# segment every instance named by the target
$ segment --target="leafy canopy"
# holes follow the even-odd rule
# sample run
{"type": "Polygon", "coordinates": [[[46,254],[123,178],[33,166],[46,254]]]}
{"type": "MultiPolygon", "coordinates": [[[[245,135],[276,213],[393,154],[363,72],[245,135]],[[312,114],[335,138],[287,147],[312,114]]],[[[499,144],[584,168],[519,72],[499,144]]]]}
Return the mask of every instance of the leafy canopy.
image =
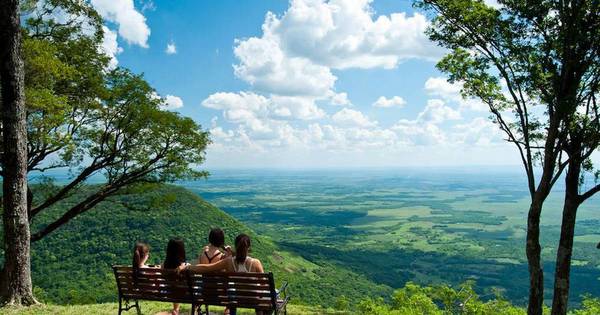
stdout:
{"type": "Polygon", "coordinates": [[[88,210],[107,198],[134,184],[142,182],[169,182],[181,179],[193,179],[206,176],[207,172],[196,169],[204,162],[206,146],[210,143],[209,133],[191,119],[163,109],[165,102],[142,77],[122,68],[111,68],[109,57],[104,54],[101,45],[103,38],[102,20],[89,3],[70,0],[50,0],[46,1],[27,1],[22,4],[23,15],[26,19],[24,33],[25,86],[28,130],[28,171],[42,174],[51,169],[68,169],[71,177],[65,185],[56,186],[51,178],[42,176],[42,182],[48,186],[43,196],[36,197],[30,211],[30,220],[34,220],[37,214],[73,194],[92,176],[102,175],[106,182],[88,194],[87,198],[65,210],[62,216],[32,234],[32,240],[37,241],[74,217],[88,210]]]}

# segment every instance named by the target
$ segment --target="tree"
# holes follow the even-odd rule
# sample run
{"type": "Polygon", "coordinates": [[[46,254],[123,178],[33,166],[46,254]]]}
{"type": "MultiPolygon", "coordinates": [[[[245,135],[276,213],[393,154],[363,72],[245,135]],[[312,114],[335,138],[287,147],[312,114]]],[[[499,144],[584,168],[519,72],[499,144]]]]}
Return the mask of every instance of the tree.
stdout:
{"type": "MultiPolygon", "coordinates": [[[[32,227],[31,242],[39,241],[82,213],[139,183],[169,182],[177,180],[205,177],[207,173],[196,168],[204,162],[206,146],[210,143],[209,134],[191,119],[163,109],[164,101],[142,77],[122,68],[110,69],[108,57],[102,52],[101,45],[103,37],[102,21],[87,2],[67,0],[48,0],[32,4],[24,33],[25,83],[28,140],[26,147],[28,155],[25,172],[42,174],[43,194],[33,194],[27,208],[29,214],[25,226],[32,227]],[[52,169],[68,169],[70,173],[69,181],[58,185],[49,177],[43,177],[44,173],[52,169]],[[76,192],[85,193],[85,198],[75,204],[61,203],[76,192]],[[101,183],[90,187],[86,182],[98,175],[105,180],[101,183]],[[38,218],[43,216],[45,224],[38,223],[38,218]]],[[[3,175],[8,165],[2,163],[3,175]]],[[[5,239],[12,239],[5,231],[5,239]]]]}
{"type": "Polygon", "coordinates": [[[438,68],[449,75],[449,81],[463,83],[462,96],[478,98],[489,107],[492,119],[506,135],[506,140],[516,146],[526,174],[530,200],[527,223],[526,250],[530,275],[529,314],[542,314],[544,287],[540,240],[540,218],[544,203],[552,188],[572,159],[565,149],[568,145],[573,120],[581,100],[577,95],[587,95],[590,82],[597,82],[598,44],[593,30],[600,27],[597,23],[598,1],[538,1],[500,0],[501,10],[490,7],[479,0],[422,0],[416,5],[433,13],[433,21],[429,31],[430,38],[451,51],[438,64],[438,68]]]}
{"type": "Polygon", "coordinates": [[[570,270],[577,211],[580,205],[597,193],[600,189],[598,182],[600,175],[600,170],[595,170],[590,157],[598,149],[600,142],[600,118],[597,101],[600,96],[600,3],[596,1],[578,1],[571,3],[571,9],[559,11],[563,19],[570,22],[573,48],[573,55],[570,56],[569,65],[574,68],[572,76],[566,79],[579,85],[577,89],[566,90],[567,105],[576,111],[566,122],[567,130],[567,135],[563,149],[567,156],[568,165],[565,180],[565,192],[559,244],[557,249],[552,310],[552,314],[566,314],[567,310],[570,284],[570,270]],[[592,173],[595,180],[591,187],[586,189],[586,182],[590,181],[592,173]]]}
{"type": "Polygon", "coordinates": [[[21,58],[21,37],[19,1],[15,0],[3,1],[0,7],[0,75],[1,85],[2,119],[1,123],[2,139],[3,215],[4,242],[5,262],[1,273],[4,286],[0,290],[5,303],[18,305],[23,304],[29,305],[37,302],[33,298],[30,268],[30,234],[27,209],[27,173],[26,169],[27,155],[26,145],[27,143],[26,120],[24,98],[24,75],[23,62],[21,58]]]}

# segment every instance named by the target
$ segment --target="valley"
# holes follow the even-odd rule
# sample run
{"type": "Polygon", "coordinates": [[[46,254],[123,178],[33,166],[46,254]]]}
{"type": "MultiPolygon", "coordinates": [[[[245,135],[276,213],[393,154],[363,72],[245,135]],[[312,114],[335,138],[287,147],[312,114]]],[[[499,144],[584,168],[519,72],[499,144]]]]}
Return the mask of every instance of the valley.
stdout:
{"type": "MultiPolygon", "coordinates": [[[[363,275],[375,283],[397,288],[409,281],[425,284],[448,283],[454,285],[473,279],[482,295],[492,297],[499,292],[516,304],[524,305],[527,294],[528,277],[524,249],[525,226],[528,201],[522,176],[518,169],[483,170],[482,169],[430,169],[291,171],[263,170],[241,170],[215,171],[208,180],[182,184],[262,234],[268,236],[281,247],[315,264],[332,264],[363,275]]],[[[583,293],[600,294],[597,284],[600,278],[600,252],[595,248],[600,239],[596,228],[600,219],[600,200],[596,197],[580,209],[575,239],[572,300],[579,301],[583,293]]],[[[549,200],[542,216],[542,241],[545,270],[552,272],[561,215],[561,187],[559,183],[549,200]]],[[[551,293],[552,280],[546,280],[547,293],[551,293]]]]}

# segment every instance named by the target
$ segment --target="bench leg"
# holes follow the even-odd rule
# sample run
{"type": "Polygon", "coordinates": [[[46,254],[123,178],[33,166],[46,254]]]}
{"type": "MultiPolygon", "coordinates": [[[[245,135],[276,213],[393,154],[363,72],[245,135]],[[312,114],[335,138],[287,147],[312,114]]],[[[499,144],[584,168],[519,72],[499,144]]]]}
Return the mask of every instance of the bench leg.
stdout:
{"type": "Polygon", "coordinates": [[[118,315],[121,315],[122,313],[122,299],[123,298],[119,297],[119,304],[118,315]]]}
{"type": "Polygon", "coordinates": [[[142,315],[141,308],[140,308],[138,300],[136,300],[135,305],[137,312],[138,315],[142,315]]]}

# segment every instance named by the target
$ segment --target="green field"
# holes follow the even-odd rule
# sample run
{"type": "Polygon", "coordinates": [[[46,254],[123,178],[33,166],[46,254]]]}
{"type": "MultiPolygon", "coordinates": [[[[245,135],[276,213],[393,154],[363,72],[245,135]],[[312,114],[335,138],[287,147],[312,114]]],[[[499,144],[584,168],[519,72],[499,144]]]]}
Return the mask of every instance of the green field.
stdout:
{"type": "MultiPolygon", "coordinates": [[[[488,170],[478,171],[441,169],[437,170],[399,170],[330,171],[229,171],[215,172],[209,181],[183,184],[227,212],[274,240],[276,244],[314,263],[332,263],[365,275],[374,282],[397,288],[410,281],[426,284],[449,283],[455,285],[469,279],[474,279],[483,295],[498,289],[515,303],[523,304],[527,295],[527,271],[524,247],[525,227],[528,198],[522,177],[518,170],[500,171],[488,170]]],[[[598,262],[600,258],[596,245],[600,240],[596,227],[600,221],[600,204],[598,198],[591,200],[580,209],[575,240],[572,299],[578,302],[582,293],[600,295],[598,262]]],[[[555,245],[559,235],[561,192],[560,184],[547,202],[542,218],[543,259],[547,270],[553,270],[552,264],[556,254],[555,245]]],[[[552,280],[548,279],[546,292],[551,293],[552,280]]]]}

